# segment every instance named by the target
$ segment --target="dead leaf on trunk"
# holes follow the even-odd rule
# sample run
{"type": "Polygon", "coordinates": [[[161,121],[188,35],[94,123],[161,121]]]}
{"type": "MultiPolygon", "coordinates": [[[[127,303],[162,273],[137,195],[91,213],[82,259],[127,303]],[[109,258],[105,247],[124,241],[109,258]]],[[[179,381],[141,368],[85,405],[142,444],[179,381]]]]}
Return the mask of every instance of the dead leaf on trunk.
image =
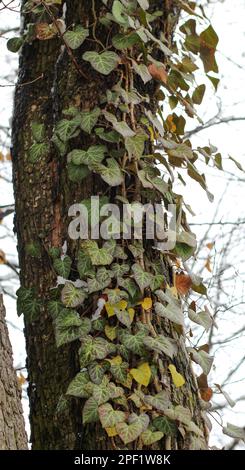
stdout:
{"type": "Polygon", "coordinates": [[[167,79],[168,75],[164,66],[165,65],[158,67],[153,63],[148,66],[148,70],[152,77],[157,80],[165,84],[167,83],[167,79]]]}
{"type": "Polygon", "coordinates": [[[192,281],[189,275],[181,274],[176,274],[175,283],[177,290],[179,294],[183,295],[187,294],[192,285],[192,281]]]}

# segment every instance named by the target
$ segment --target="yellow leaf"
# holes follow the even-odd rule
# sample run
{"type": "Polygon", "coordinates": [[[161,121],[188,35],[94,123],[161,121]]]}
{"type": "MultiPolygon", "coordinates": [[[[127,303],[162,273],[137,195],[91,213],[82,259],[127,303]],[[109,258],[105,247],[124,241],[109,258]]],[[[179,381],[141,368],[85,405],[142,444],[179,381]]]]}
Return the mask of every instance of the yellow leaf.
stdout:
{"type": "Polygon", "coordinates": [[[114,315],[115,315],[115,308],[112,304],[108,303],[107,304],[106,302],[105,307],[108,317],[110,317],[114,315]]]}
{"type": "Polygon", "coordinates": [[[178,292],[176,287],[175,286],[171,286],[169,290],[170,290],[174,297],[178,298],[178,292]]]}
{"type": "Polygon", "coordinates": [[[135,310],[133,308],[129,308],[128,311],[129,316],[131,321],[133,321],[135,313],[135,310]]]}
{"type": "Polygon", "coordinates": [[[116,338],[117,334],[117,328],[109,325],[106,325],[105,328],[105,333],[108,338],[112,341],[116,338]]]}
{"type": "Polygon", "coordinates": [[[120,309],[121,310],[125,310],[127,307],[127,302],[126,300],[122,300],[116,304],[116,308],[120,309]]]}
{"type": "Polygon", "coordinates": [[[146,386],[149,384],[151,376],[151,371],[150,367],[148,363],[142,363],[138,368],[134,368],[130,370],[130,373],[134,379],[136,381],[140,384],[146,386]]]}
{"type": "Polygon", "coordinates": [[[110,362],[111,365],[120,365],[122,362],[122,357],[118,355],[111,359],[105,359],[109,362],[110,362]]]}
{"type": "Polygon", "coordinates": [[[152,299],[149,297],[145,297],[143,301],[142,300],[141,304],[144,310],[148,310],[152,308],[152,299]]]}
{"type": "Polygon", "coordinates": [[[109,437],[113,437],[117,435],[118,434],[115,427],[109,427],[105,428],[105,429],[109,437]]]}
{"type": "Polygon", "coordinates": [[[26,383],[26,379],[21,372],[20,375],[17,376],[18,385],[21,387],[26,383]]]}
{"type": "Polygon", "coordinates": [[[171,363],[168,367],[168,368],[170,371],[174,384],[176,387],[180,387],[184,385],[185,384],[185,380],[183,376],[178,372],[177,373],[176,367],[172,364],[171,363]]]}

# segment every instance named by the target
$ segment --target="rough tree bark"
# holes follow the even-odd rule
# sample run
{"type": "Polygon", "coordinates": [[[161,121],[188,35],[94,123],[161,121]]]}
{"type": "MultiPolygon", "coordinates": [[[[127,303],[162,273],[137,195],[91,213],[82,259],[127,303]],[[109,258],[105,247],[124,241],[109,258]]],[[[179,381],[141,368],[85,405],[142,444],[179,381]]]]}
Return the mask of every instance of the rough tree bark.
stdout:
{"type": "Polygon", "coordinates": [[[0,450],[22,450],[27,449],[27,438],[25,429],[21,399],[21,392],[18,385],[16,373],[13,367],[12,347],[11,346],[8,334],[5,317],[5,309],[3,303],[3,298],[0,293],[0,450]]]}
{"type": "MultiPolygon", "coordinates": [[[[41,159],[33,165],[28,161],[27,152],[31,144],[31,121],[44,122],[49,136],[51,138],[53,126],[62,117],[62,110],[72,105],[79,105],[81,109],[91,109],[98,104],[104,91],[111,88],[116,79],[113,75],[107,78],[87,70],[85,63],[80,63],[84,45],[76,56],[78,63],[88,78],[83,77],[78,73],[66,51],[61,49],[57,38],[46,41],[34,41],[31,45],[25,44],[20,57],[19,79],[16,91],[13,125],[13,166],[16,207],[16,219],[15,226],[18,238],[18,248],[21,272],[20,276],[21,284],[26,287],[36,287],[39,295],[43,299],[48,298],[51,288],[55,283],[55,277],[47,250],[53,246],[61,246],[67,237],[67,212],[70,205],[94,194],[101,194],[101,181],[90,175],[82,184],[70,184],[67,178],[65,156],[62,160],[54,151],[41,159]],[[29,242],[38,242],[41,247],[41,254],[38,259],[31,257],[26,248],[29,242]]],[[[61,395],[65,392],[70,381],[79,369],[76,345],[56,348],[51,318],[44,308],[38,321],[25,326],[30,407],[31,437],[33,449],[110,449],[112,444],[103,432],[95,425],[90,425],[83,431],[80,402],[73,399],[62,413],[57,413],[57,404],[61,395]]],[[[184,344],[180,344],[180,352],[177,361],[178,369],[183,372],[187,380],[184,391],[172,390],[171,399],[176,403],[182,404],[190,409],[195,422],[203,429],[204,425],[199,407],[196,381],[190,367],[184,344]]],[[[91,0],[66,0],[66,25],[70,27],[71,23],[92,24],[95,12],[98,17],[103,6],[101,1],[95,0],[93,12],[91,0]]],[[[169,13],[177,14],[173,0],[167,2],[158,0],[155,7],[164,11],[164,22],[169,13]]],[[[171,448],[188,448],[189,438],[187,433],[186,438],[182,438],[178,441],[172,440],[171,448]]],[[[74,141],[84,146],[94,143],[94,137],[82,134],[74,141]]],[[[152,109],[154,109],[154,87],[148,87],[147,92],[152,98],[152,109]]],[[[105,30],[98,28],[97,34],[104,41],[105,30]]],[[[165,442],[164,446],[168,447],[170,442],[165,442]]],[[[71,244],[70,253],[75,248],[71,244]]],[[[31,18],[25,18],[26,23],[31,18]]]]}

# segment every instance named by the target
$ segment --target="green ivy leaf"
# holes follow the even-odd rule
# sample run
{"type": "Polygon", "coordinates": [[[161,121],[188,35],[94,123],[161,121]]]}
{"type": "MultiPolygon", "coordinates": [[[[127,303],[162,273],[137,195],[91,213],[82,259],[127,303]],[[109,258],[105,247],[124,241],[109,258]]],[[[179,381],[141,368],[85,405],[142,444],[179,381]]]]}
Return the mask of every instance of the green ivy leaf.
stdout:
{"type": "Polygon", "coordinates": [[[23,304],[23,313],[26,321],[29,322],[31,322],[36,321],[40,313],[41,303],[40,299],[36,298],[29,298],[31,299],[27,299],[23,304]]]}
{"type": "Polygon", "coordinates": [[[70,139],[77,136],[79,134],[79,130],[78,128],[81,123],[81,118],[76,117],[72,120],[63,119],[57,123],[55,130],[55,132],[61,141],[65,143],[70,139]]]}
{"type": "Polygon", "coordinates": [[[70,162],[67,167],[69,180],[70,179],[73,182],[79,182],[86,178],[90,172],[87,166],[85,165],[75,165],[71,162],[70,162]]]}
{"type": "Polygon", "coordinates": [[[44,141],[45,135],[45,128],[44,124],[36,123],[38,122],[33,122],[31,125],[33,139],[37,142],[40,143],[44,141]]]}
{"type": "Polygon", "coordinates": [[[97,271],[96,275],[97,276],[87,280],[88,288],[89,293],[100,291],[109,286],[111,282],[111,278],[112,276],[111,272],[107,270],[104,268],[99,268],[97,271]]]}
{"type": "Polygon", "coordinates": [[[155,418],[152,423],[155,429],[162,432],[164,435],[168,436],[172,436],[172,437],[176,436],[178,431],[177,427],[175,423],[164,416],[162,417],[158,416],[160,417],[155,418]]]}
{"type": "Polygon", "coordinates": [[[77,149],[76,149],[72,151],[68,154],[68,161],[73,161],[71,162],[75,165],[81,165],[81,164],[90,166],[97,163],[101,163],[104,158],[105,153],[106,151],[106,147],[102,145],[96,145],[89,147],[88,151],[77,149]]]}
{"type": "Polygon", "coordinates": [[[100,174],[101,178],[110,186],[112,187],[120,185],[123,181],[123,175],[121,171],[120,167],[116,160],[113,158],[109,158],[106,160],[107,166],[101,164],[99,165],[93,165],[93,170],[100,174]]]}
{"type": "Polygon", "coordinates": [[[171,406],[171,403],[168,392],[164,391],[162,391],[154,395],[145,395],[144,398],[144,402],[149,405],[150,405],[159,411],[164,411],[171,406]]]}
{"type": "Polygon", "coordinates": [[[127,379],[127,375],[129,366],[129,364],[125,362],[120,363],[122,364],[111,364],[111,368],[110,369],[111,373],[116,380],[121,383],[125,383],[127,379]]]}
{"type": "Polygon", "coordinates": [[[120,58],[115,52],[109,51],[104,52],[100,54],[94,51],[88,51],[83,54],[83,59],[86,61],[90,62],[91,66],[98,72],[104,75],[109,75],[117,66],[120,60],[120,58]]]}
{"type": "Polygon", "coordinates": [[[144,343],[144,338],[146,337],[146,333],[144,332],[139,332],[133,335],[126,332],[123,336],[123,345],[130,351],[140,356],[143,356],[145,352],[144,343]]]}
{"type": "Polygon", "coordinates": [[[48,310],[53,319],[54,319],[58,316],[60,312],[63,308],[63,306],[61,302],[57,300],[52,300],[48,302],[48,310]]]}
{"type": "Polygon", "coordinates": [[[96,401],[93,397],[90,397],[85,403],[83,409],[82,418],[83,416],[83,423],[84,425],[89,423],[96,422],[99,420],[98,407],[98,405],[96,401]]]}
{"type": "Polygon", "coordinates": [[[69,385],[67,390],[66,395],[69,395],[82,398],[87,398],[91,395],[87,392],[86,386],[89,382],[89,377],[88,373],[84,371],[85,372],[79,372],[72,381],[69,385]]]}
{"type": "Polygon", "coordinates": [[[106,111],[103,112],[103,113],[105,117],[112,125],[115,130],[125,138],[129,137],[133,137],[135,134],[135,132],[129,127],[125,121],[117,121],[116,117],[112,114],[106,111]]]}
{"type": "Polygon", "coordinates": [[[134,157],[138,158],[139,160],[142,156],[144,151],[145,140],[147,139],[146,135],[140,134],[139,134],[132,137],[129,137],[125,139],[125,146],[128,153],[128,155],[130,159],[134,157]]]}
{"type": "Polygon", "coordinates": [[[55,259],[55,260],[53,265],[56,272],[59,276],[61,276],[66,279],[68,278],[70,273],[72,262],[71,258],[68,256],[64,256],[64,258],[62,259],[55,259]]]}
{"type": "Polygon", "coordinates": [[[88,367],[88,370],[89,376],[93,383],[100,385],[101,383],[107,368],[106,367],[105,365],[96,362],[92,362],[88,367]]]}
{"type": "Polygon", "coordinates": [[[34,164],[35,163],[39,160],[39,159],[44,158],[48,155],[50,148],[48,144],[44,142],[42,143],[33,143],[29,150],[29,161],[34,164]]]}
{"type": "Polygon", "coordinates": [[[7,42],[7,49],[11,52],[15,53],[19,51],[19,50],[22,46],[24,42],[23,38],[21,37],[12,37],[14,38],[10,38],[7,42]]]}
{"type": "Polygon", "coordinates": [[[191,354],[191,356],[194,361],[195,362],[200,365],[205,375],[208,375],[211,369],[213,362],[214,358],[204,351],[203,350],[197,351],[193,348],[188,348],[188,350],[191,354]]]}
{"type": "Polygon", "coordinates": [[[173,302],[168,304],[167,306],[162,305],[159,301],[154,304],[155,311],[157,315],[161,317],[166,318],[169,320],[182,326],[184,325],[184,318],[183,313],[181,308],[173,302]]]}
{"type": "Polygon", "coordinates": [[[71,30],[66,31],[63,37],[66,42],[71,49],[76,49],[80,47],[84,41],[89,35],[89,30],[84,28],[80,25],[76,25],[72,32],[71,30]]]}
{"type": "Polygon", "coordinates": [[[99,108],[97,107],[90,111],[84,111],[80,114],[81,118],[81,123],[80,125],[81,129],[89,134],[91,134],[93,128],[96,124],[100,115],[101,112],[99,108]]]}
{"type": "Polygon", "coordinates": [[[86,240],[82,243],[82,247],[86,254],[87,253],[90,258],[93,265],[108,265],[112,263],[113,259],[113,254],[111,254],[109,249],[108,249],[106,244],[101,248],[99,248],[97,242],[94,240],[86,240]]]}
{"type": "Polygon", "coordinates": [[[158,431],[154,432],[149,429],[148,429],[142,433],[140,437],[141,437],[144,446],[150,446],[156,442],[157,442],[162,439],[164,435],[162,432],[158,431]]]}
{"type": "Polygon", "coordinates": [[[78,254],[78,257],[77,268],[80,278],[82,279],[88,276],[94,276],[95,274],[90,257],[81,250],[80,250],[78,254]]]}
{"type": "Polygon", "coordinates": [[[116,49],[121,50],[129,48],[130,48],[137,43],[139,43],[140,39],[138,35],[134,32],[132,32],[128,34],[122,34],[120,33],[114,36],[113,35],[112,42],[113,45],[116,49]]]}
{"type": "Polygon", "coordinates": [[[202,102],[205,93],[206,87],[203,83],[203,85],[198,86],[195,90],[192,95],[192,100],[194,104],[200,105],[202,102]]]}
{"type": "Polygon", "coordinates": [[[128,22],[126,14],[127,12],[125,8],[119,0],[114,0],[112,7],[112,14],[114,18],[115,21],[119,24],[123,26],[127,26],[128,24],[128,22]]]}

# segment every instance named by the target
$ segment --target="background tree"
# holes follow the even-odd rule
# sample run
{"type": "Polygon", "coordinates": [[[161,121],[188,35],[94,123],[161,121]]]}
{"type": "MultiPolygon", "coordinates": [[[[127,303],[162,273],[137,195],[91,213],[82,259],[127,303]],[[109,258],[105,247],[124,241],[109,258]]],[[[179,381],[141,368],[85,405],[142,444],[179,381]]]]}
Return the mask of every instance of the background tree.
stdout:
{"type": "Polygon", "coordinates": [[[5,321],[5,311],[3,303],[2,295],[0,295],[0,450],[22,450],[27,449],[27,440],[24,423],[21,401],[21,392],[17,380],[16,372],[13,367],[12,350],[5,321]]]}

